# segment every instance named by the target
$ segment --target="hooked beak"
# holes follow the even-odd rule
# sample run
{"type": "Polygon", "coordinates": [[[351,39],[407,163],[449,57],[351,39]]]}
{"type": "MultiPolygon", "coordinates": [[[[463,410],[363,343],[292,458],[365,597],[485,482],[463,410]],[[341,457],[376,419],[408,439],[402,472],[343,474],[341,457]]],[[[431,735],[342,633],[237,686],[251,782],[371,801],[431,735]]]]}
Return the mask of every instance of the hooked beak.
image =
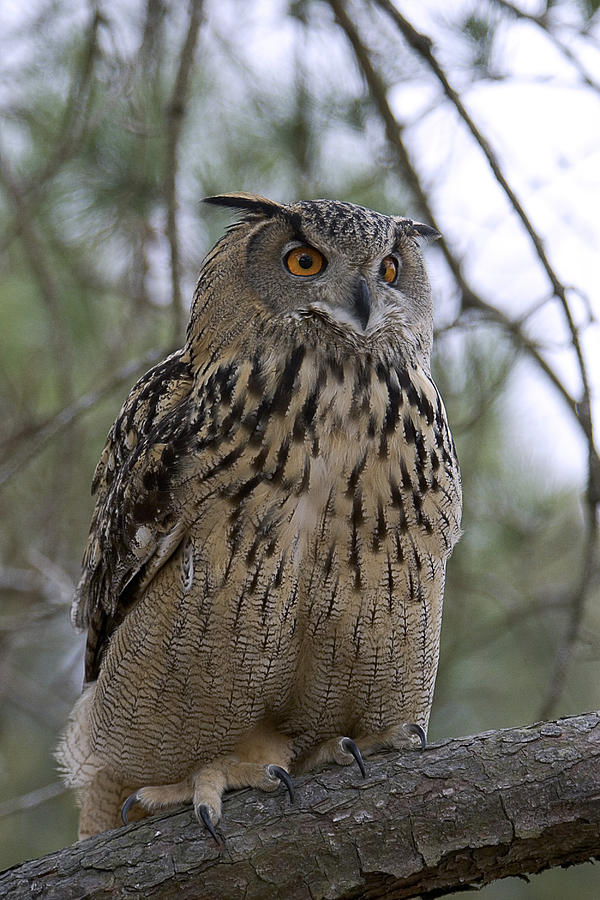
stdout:
{"type": "Polygon", "coordinates": [[[355,282],[352,294],[350,308],[353,313],[360,323],[364,331],[367,326],[371,311],[371,298],[368,283],[362,274],[357,277],[355,282]]]}

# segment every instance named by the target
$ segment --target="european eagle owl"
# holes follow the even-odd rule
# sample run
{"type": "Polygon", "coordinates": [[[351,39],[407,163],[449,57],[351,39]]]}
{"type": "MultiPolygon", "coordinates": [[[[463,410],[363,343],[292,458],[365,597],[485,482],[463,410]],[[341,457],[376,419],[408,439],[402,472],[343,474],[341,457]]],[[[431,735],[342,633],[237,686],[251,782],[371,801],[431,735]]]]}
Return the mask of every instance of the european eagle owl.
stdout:
{"type": "Polygon", "coordinates": [[[208,255],[200,272],[184,346],[138,380],[112,426],[92,483],[97,499],[73,610],[74,624],[87,630],[85,686],[58,752],[69,782],[80,789],[80,837],[118,826],[123,819],[188,801],[214,836],[224,790],[246,786],[292,789],[292,776],[328,762],[349,763],[384,747],[400,747],[426,735],[438,660],[445,564],[460,533],[461,489],[457,460],[442,401],[430,375],[433,301],[418,242],[438,234],[431,227],[341,201],[320,200],[281,205],[259,196],[237,193],[209,198],[208,202],[244,212],[208,255]]]}

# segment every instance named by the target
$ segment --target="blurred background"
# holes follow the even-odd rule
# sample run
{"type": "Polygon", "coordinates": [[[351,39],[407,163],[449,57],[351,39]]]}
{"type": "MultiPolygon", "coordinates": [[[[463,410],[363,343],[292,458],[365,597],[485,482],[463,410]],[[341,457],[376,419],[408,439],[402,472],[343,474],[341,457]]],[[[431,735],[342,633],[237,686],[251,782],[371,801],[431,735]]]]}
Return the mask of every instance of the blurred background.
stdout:
{"type": "MultiPolygon", "coordinates": [[[[196,0],[190,3],[161,0],[32,0],[27,4],[2,0],[0,24],[0,869],[76,840],[75,800],[59,783],[52,752],[81,685],[83,639],[69,627],[69,607],[92,512],[91,478],[107,432],[136,377],[181,343],[196,275],[203,257],[231,219],[228,213],[202,206],[203,196],[230,190],[255,191],[281,201],[329,196],[436,224],[444,238],[426,250],[436,300],[434,375],[448,408],[464,477],[464,536],[450,563],[440,666],[430,734],[432,740],[587,711],[600,706],[600,623],[596,515],[600,492],[600,467],[592,440],[599,409],[600,43],[599,0],[399,0],[395,3],[330,0],[196,0]]],[[[509,879],[484,889],[486,898],[597,897],[598,870],[589,864],[521,880],[509,879]]]]}

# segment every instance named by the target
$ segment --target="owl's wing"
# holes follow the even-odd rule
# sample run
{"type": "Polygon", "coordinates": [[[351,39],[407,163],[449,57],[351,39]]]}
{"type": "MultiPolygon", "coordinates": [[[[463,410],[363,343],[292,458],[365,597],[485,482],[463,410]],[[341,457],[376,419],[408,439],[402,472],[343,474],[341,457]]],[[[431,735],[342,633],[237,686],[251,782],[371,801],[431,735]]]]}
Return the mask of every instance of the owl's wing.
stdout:
{"type": "Polygon", "coordinates": [[[171,480],[178,464],[177,441],[186,430],[193,379],[189,357],[185,350],[179,350],[145,374],[133,388],[110,431],[93,479],[92,492],[96,494],[96,502],[83,562],[83,570],[73,602],[72,619],[75,626],[88,630],[85,681],[92,681],[97,677],[103,651],[111,634],[126,615],[132,603],[181,543],[185,527],[182,514],[170,490],[171,480]]]}

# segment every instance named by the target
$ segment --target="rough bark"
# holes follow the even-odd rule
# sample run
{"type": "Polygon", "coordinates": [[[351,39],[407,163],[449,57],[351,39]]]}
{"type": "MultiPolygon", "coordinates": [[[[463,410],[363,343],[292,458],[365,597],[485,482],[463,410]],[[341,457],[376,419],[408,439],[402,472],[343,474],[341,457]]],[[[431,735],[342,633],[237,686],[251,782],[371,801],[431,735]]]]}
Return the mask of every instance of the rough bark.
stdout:
{"type": "Polygon", "coordinates": [[[198,824],[189,810],[157,817],[95,837],[38,860],[13,868],[0,877],[0,896],[15,898],[172,898],[311,898],[380,898],[431,897],[502,878],[600,858],[600,714],[592,713],[524,727],[500,730],[433,744],[426,750],[387,754],[368,760],[368,777],[363,782],[357,769],[331,768],[297,780],[296,802],[291,806],[283,789],[271,795],[248,790],[232,793],[225,802],[221,830],[226,844],[220,849],[198,824]]]}

